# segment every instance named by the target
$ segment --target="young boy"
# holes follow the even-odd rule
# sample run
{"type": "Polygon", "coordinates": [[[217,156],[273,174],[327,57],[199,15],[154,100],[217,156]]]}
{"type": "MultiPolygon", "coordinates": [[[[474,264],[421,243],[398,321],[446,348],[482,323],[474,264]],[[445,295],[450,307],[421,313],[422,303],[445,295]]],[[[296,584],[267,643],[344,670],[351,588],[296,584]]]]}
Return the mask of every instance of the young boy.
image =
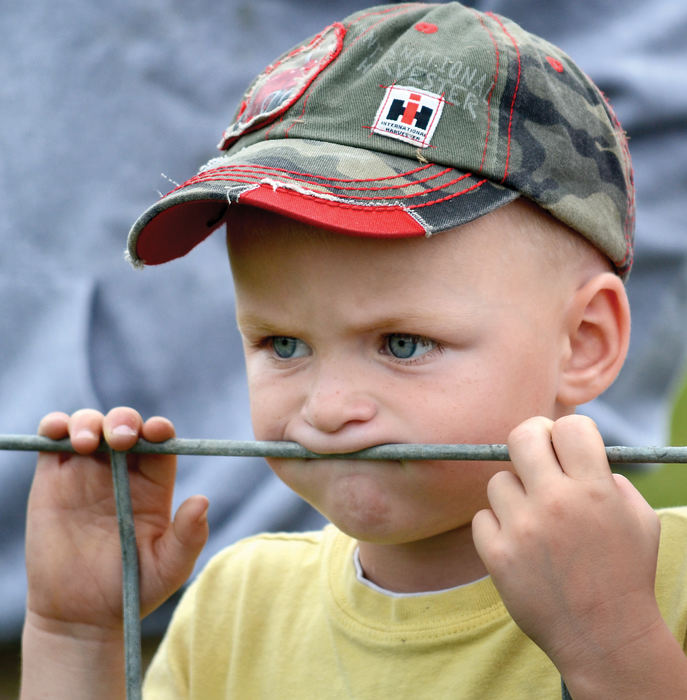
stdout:
{"type": "MultiPolygon", "coordinates": [[[[511,463],[268,459],[280,478],[333,522],[323,532],[253,537],[220,553],[186,592],[146,680],[146,698],[556,698],[562,677],[575,698],[687,698],[687,593],[684,589],[686,514],[679,509],[656,515],[627,481],[611,474],[596,427],[573,410],[609,387],[622,365],[629,338],[629,311],[623,281],[631,266],[634,205],[631,167],[624,136],[600,93],[563,53],[502,18],[450,4],[403,3],[357,13],[282,57],[253,82],[220,146],[227,152],[144,213],[131,231],[129,253],[135,263],[157,264],[182,255],[225,222],[257,439],[295,441],[320,454],[345,453],[384,443],[509,443],[511,463]]],[[[119,550],[108,464],[93,452],[102,436],[116,449],[129,449],[139,437],[161,441],[174,435],[170,422],[118,407],[105,416],[91,410],[45,416],[39,432],[56,439],[69,434],[78,456],[41,455],[29,504],[27,559],[29,590],[24,638],[23,697],[122,697],[123,680],[119,550]]],[[[193,497],[170,519],[175,458],[149,455],[131,458],[131,482],[140,554],[142,615],[155,608],[184,582],[207,536],[207,498],[193,497]]]]}

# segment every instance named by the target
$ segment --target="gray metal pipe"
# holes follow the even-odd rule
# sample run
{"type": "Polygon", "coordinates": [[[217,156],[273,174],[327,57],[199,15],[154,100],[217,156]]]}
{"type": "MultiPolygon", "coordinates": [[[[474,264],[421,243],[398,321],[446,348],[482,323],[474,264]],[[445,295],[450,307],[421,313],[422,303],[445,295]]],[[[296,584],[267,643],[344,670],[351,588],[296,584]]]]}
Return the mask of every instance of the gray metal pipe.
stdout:
{"type": "MultiPolygon", "coordinates": [[[[357,452],[325,455],[312,452],[293,442],[249,441],[206,439],[188,439],[175,438],[159,443],[153,443],[140,439],[129,452],[136,453],[223,456],[248,456],[317,459],[424,460],[509,461],[507,446],[502,444],[486,445],[457,444],[453,445],[431,444],[387,444],[368,448],[357,452]]],[[[606,453],[610,463],[687,463],[687,446],[606,446],[606,453]]],[[[74,452],[69,439],[55,441],[36,435],[0,435],[0,450],[59,452],[74,452]]],[[[108,446],[104,444],[99,449],[106,452],[108,446]]]]}

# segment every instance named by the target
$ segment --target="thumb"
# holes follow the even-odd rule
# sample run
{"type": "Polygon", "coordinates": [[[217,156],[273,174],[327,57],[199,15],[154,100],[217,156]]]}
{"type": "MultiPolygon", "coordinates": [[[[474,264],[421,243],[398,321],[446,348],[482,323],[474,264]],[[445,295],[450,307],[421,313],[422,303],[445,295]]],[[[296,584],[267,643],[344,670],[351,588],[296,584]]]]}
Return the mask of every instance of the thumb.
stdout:
{"type": "Polygon", "coordinates": [[[181,504],[174,519],[173,529],[176,540],[186,549],[190,552],[195,552],[194,560],[198,555],[207,541],[208,533],[207,515],[209,504],[207,497],[200,495],[196,495],[189,498],[181,504]]]}
{"type": "Polygon", "coordinates": [[[172,523],[158,542],[158,554],[161,568],[165,573],[169,582],[181,586],[191,574],[196,560],[203,548],[207,540],[209,531],[207,517],[209,502],[205,496],[197,495],[189,498],[181,504],[172,523]]]}

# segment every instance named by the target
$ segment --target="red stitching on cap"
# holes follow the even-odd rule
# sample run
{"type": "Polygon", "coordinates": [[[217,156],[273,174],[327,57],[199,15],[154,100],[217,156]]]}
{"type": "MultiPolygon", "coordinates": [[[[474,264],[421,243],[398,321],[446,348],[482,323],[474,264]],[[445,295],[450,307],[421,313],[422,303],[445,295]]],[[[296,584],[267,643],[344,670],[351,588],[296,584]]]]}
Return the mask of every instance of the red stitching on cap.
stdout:
{"type": "MultiPolygon", "coordinates": [[[[435,166],[432,162],[427,164],[398,174],[386,176],[378,178],[352,179],[337,178],[314,174],[307,174],[311,179],[323,180],[327,182],[358,183],[373,182],[380,182],[408,176],[435,166]]],[[[268,166],[263,166],[256,164],[250,164],[243,165],[238,164],[229,166],[222,166],[213,170],[220,170],[236,168],[253,167],[281,173],[299,175],[304,175],[304,173],[285,169],[268,166]]]]}
{"type": "MultiPolygon", "coordinates": [[[[211,173],[220,172],[229,172],[249,167],[263,170],[266,172],[272,172],[299,175],[304,175],[304,173],[280,168],[249,164],[234,164],[236,165],[223,166],[202,172],[197,174],[193,177],[169,191],[166,196],[186,187],[187,185],[205,181],[217,181],[221,180],[228,181],[223,178],[213,178],[211,173]]],[[[307,174],[312,180],[322,180],[326,182],[334,182],[353,183],[380,182],[390,180],[415,174],[424,170],[434,167],[434,163],[428,163],[411,170],[379,178],[354,179],[332,178],[315,174],[307,174]]]]}
{"type": "MultiPolygon", "coordinates": [[[[360,195],[353,198],[360,200],[371,201],[399,199],[409,199],[422,196],[445,189],[471,176],[471,172],[460,176],[433,188],[426,189],[420,192],[404,196],[378,197],[368,197],[360,195]]],[[[255,178],[249,176],[239,177],[234,177],[230,180],[219,176],[205,176],[205,174],[200,174],[186,182],[182,187],[207,182],[227,182],[249,184],[262,184],[255,178]]],[[[377,191],[377,188],[359,188],[363,191],[377,191]]],[[[313,189],[313,196],[320,194],[328,194],[337,195],[332,193],[321,193],[313,189]]],[[[442,201],[454,195],[449,196],[437,201],[442,201]]],[[[297,180],[291,178],[295,183],[297,180]]],[[[288,186],[285,182],[284,187],[288,186]]],[[[389,188],[379,188],[382,189],[391,189],[389,188]]]]}
{"type": "MultiPolygon", "coordinates": [[[[379,182],[397,179],[434,167],[434,164],[428,164],[407,172],[379,178],[353,179],[334,178],[320,175],[305,173],[256,164],[235,165],[223,166],[197,174],[193,179],[195,183],[207,179],[214,180],[212,173],[222,173],[230,174],[235,172],[242,173],[250,173],[256,171],[262,176],[274,173],[287,175],[290,180],[312,183],[313,180],[329,183],[342,183],[351,184],[356,183],[379,182]]],[[[424,183],[442,176],[453,169],[448,167],[423,179],[416,180],[411,183],[405,183],[383,187],[367,188],[362,186],[356,187],[344,187],[337,185],[332,185],[340,189],[357,189],[362,190],[371,189],[396,189],[414,184],[424,183]]]]}
{"type": "Polygon", "coordinates": [[[498,44],[491,31],[484,21],[481,13],[474,10],[472,11],[477,17],[481,24],[488,34],[491,41],[494,47],[495,59],[495,70],[487,101],[487,124],[484,147],[482,157],[480,164],[480,171],[482,170],[486,159],[488,144],[491,132],[491,100],[497,84],[500,67],[500,54],[498,44]]]}
{"type": "MultiPolygon", "coordinates": [[[[325,198],[317,198],[318,204],[334,207],[370,211],[370,209],[380,209],[384,208],[393,209],[401,207],[400,203],[378,204],[372,207],[368,204],[356,204],[356,202],[336,200],[325,198]]],[[[430,202],[412,205],[407,205],[405,209],[416,209],[440,203],[469,193],[482,186],[489,181],[485,178],[465,189],[430,202]]],[[[287,190],[293,195],[306,197],[309,195],[293,190],[287,190]]]]}
{"type": "MultiPolygon", "coordinates": [[[[451,168],[446,168],[439,172],[422,179],[393,185],[374,187],[368,187],[356,186],[351,187],[338,185],[331,185],[338,190],[374,191],[394,190],[421,184],[434,180],[443,176],[452,170],[451,168]]],[[[235,172],[246,177],[251,177],[254,175],[262,178],[279,169],[265,168],[258,166],[227,166],[229,167],[215,169],[213,172],[219,176],[226,171],[228,175],[235,172]]],[[[207,176],[203,173],[196,176],[193,184],[200,182],[220,180],[225,179],[221,177],[207,176]]],[[[303,173],[293,173],[296,175],[301,175],[301,177],[295,177],[289,174],[288,180],[313,185],[312,180],[302,177],[303,173]]],[[[317,178],[333,182],[333,179],[325,178],[317,178]]],[[[288,173],[289,171],[282,171],[282,173],[288,173]]],[[[358,182],[354,180],[348,182],[358,182]]]]}
{"type": "Polygon", "coordinates": [[[498,23],[515,48],[518,61],[518,73],[515,88],[511,102],[509,117],[508,134],[507,151],[504,175],[501,181],[503,184],[508,174],[509,162],[510,158],[512,126],[515,102],[518,93],[522,67],[521,62],[521,57],[519,47],[513,36],[510,34],[498,16],[490,12],[488,15],[498,23]]]}
{"type": "Polygon", "coordinates": [[[443,202],[456,197],[461,196],[470,192],[480,187],[488,181],[486,178],[461,191],[430,202],[419,204],[413,205],[409,205],[408,209],[415,209],[433,205],[443,202]]]}

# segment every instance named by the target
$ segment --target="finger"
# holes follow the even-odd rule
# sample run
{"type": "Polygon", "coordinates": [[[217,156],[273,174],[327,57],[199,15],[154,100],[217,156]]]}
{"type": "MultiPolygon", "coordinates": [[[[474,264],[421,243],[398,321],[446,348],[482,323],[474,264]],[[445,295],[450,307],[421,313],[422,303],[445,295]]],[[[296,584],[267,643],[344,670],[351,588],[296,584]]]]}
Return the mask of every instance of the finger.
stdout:
{"type": "Polygon", "coordinates": [[[569,415],[558,420],[553,424],[551,432],[552,443],[559,462],[565,474],[577,480],[608,479],[610,484],[611,472],[606,455],[603,441],[594,421],[588,417],[580,415],[569,415]]]}
{"type": "Polygon", "coordinates": [[[175,430],[171,421],[163,417],[156,416],[150,418],[144,423],[142,431],[142,437],[151,442],[162,442],[175,437],[175,430]]]}
{"type": "MultiPolygon", "coordinates": [[[[139,471],[149,480],[159,485],[169,488],[173,488],[176,472],[176,455],[139,455],[138,465],[139,471]]],[[[151,442],[161,442],[173,438],[175,434],[174,426],[168,419],[161,417],[153,417],[144,422],[141,433],[143,438],[151,442]]]]}
{"type": "Polygon", "coordinates": [[[612,474],[612,477],[623,496],[630,503],[647,530],[658,538],[660,531],[660,521],[656,512],[637,489],[625,476],[618,474],[612,474]]]}
{"type": "MultiPolygon", "coordinates": [[[[68,436],[68,429],[69,415],[63,412],[51,412],[42,418],[37,429],[37,434],[55,440],[59,440],[68,436]]],[[[36,469],[29,498],[29,505],[36,501],[36,494],[40,489],[40,475],[50,471],[62,462],[62,456],[53,452],[39,452],[37,459],[36,469]]]]}
{"type": "Polygon", "coordinates": [[[61,439],[67,436],[68,432],[68,427],[69,415],[63,412],[51,412],[42,418],[37,429],[37,434],[55,440],[61,439]]]}
{"type": "Polygon", "coordinates": [[[99,411],[92,409],[81,409],[72,414],[68,420],[68,429],[72,445],[77,453],[82,454],[90,454],[99,446],[102,434],[102,426],[103,416],[99,411]]]}
{"type": "Polygon", "coordinates": [[[525,421],[512,430],[507,440],[508,448],[513,468],[528,493],[539,488],[547,488],[552,479],[560,478],[562,471],[551,441],[551,433],[553,421],[544,417],[534,417],[525,421]]]}
{"type": "Polygon", "coordinates": [[[507,527],[513,516],[525,507],[524,501],[526,494],[522,483],[517,475],[510,471],[501,471],[493,475],[490,479],[487,486],[487,495],[490,506],[501,527],[507,527]]]}
{"type": "Polygon", "coordinates": [[[137,441],[141,433],[143,421],[139,413],[132,408],[124,407],[118,407],[109,411],[103,421],[103,433],[107,442],[113,449],[122,451],[130,449],[137,441]]]}
{"type": "Polygon", "coordinates": [[[492,558],[492,551],[495,545],[498,541],[501,529],[498,519],[491,509],[482,509],[475,514],[472,520],[472,536],[475,547],[480,558],[489,571],[489,564],[492,558]]]}

